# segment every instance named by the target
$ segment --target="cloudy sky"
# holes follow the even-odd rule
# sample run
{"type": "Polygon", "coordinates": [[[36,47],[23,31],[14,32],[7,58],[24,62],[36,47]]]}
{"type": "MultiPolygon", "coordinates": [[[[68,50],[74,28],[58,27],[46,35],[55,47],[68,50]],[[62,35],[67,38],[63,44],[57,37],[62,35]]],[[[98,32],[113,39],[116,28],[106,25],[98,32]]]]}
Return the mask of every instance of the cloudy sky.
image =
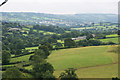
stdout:
{"type": "MultiPolygon", "coordinates": [[[[118,1],[120,0],[8,0],[8,2],[4,5],[1,7],[0,8],[0,12],[34,12],[45,13],[60,14],[69,14],[84,13],[110,13],[117,14],[118,10],[118,1]]],[[[4,1],[5,0],[0,0],[0,2],[4,1]]]]}

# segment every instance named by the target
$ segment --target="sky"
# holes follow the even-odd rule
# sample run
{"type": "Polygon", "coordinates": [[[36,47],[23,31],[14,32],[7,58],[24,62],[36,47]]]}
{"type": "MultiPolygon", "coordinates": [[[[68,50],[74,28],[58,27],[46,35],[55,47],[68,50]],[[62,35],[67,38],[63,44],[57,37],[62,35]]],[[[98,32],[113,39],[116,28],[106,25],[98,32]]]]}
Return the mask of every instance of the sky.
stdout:
{"type": "MultiPolygon", "coordinates": [[[[117,14],[118,12],[118,4],[119,0],[8,0],[8,2],[6,4],[1,7],[0,8],[0,12],[30,12],[43,13],[58,14],[76,14],[91,13],[101,13],[110,14],[108,13],[117,14]]],[[[1,2],[5,0],[0,0],[0,2],[1,2]]]]}

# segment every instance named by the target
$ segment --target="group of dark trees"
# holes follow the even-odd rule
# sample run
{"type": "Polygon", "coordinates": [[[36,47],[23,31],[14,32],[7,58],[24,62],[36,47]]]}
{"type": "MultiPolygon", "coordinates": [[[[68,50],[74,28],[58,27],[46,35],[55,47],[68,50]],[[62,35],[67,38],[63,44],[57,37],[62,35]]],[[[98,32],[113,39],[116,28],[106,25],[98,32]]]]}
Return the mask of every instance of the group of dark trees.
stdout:
{"type": "Polygon", "coordinates": [[[66,48],[69,48],[82,47],[89,46],[93,46],[106,45],[114,45],[116,43],[111,42],[105,43],[98,40],[86,40],[88,39],[84,40],[80,40],[76,42],[73,40],[69,38],[67,38],[66,40],[65,38],[64,45],[66,48]]]}
{"type": "MultiPolygon", "coordinates": [[[[31,64],[32,64],[33,67],[31,71],[30,71],[32,76],[34,77],[32,78],[40,78],[42,80],[45,78],[55,78],[53,75],[54,69],[52,65],[45,60],[46,59],[49,54],[50,56],[50,51],[51,47],[50,46],[46,46],[46,43],[45,45],[41,45],[38,50],[34,53],[34,55],[29,58],[31,59],[29,59],[31,64]]],[[[24,78],[24,76],[23,76],[21,71],[16,67],[11,67],[13,68],[9,68],[6,70],[7,71],[3,73],[3,78],[24,78]]],[[[4,55],[3,55],[3,61],[5,62],[4,60],[8,60],[5,58],[9,58],[11,56],[4,58],[4,55]]],[[[8,53],[8,52],[3,52],[3,54],[9,54],[8,53]]],[[[6,61],[7,64],[9,62],[7,61],[6,61]]]]}
{"type": "MultiPolygon", "coordinates": [[[[54,32],[59,34],[60,33],[65,33],[65,30],[62,28],[60,28],[57,26],[58,27],[50,25],[49,26],[41,25],[35,25],[34,24],[33,29],[46,31],[50,32],[54,32]]],[[[65,29],[67,29],[66,27],[65,29]]],[[[69,30],[69,29],[68,28],[68,30],[69,30]]]]}
{"type": "Polygon", "coordinates": [[[53,75],[54,69],[52,65],[45,60],[50,54],[51,47],[50,44],[44,44],[42,45],[41,45],[37,51],[36,51],[32,57],[29,57],[32,59],[29,59],[31,62],[33,66],[32,73],[32,75],[35,77],[33,78],[38,78],[42,79],[47,78],[55,78],[53,75]]]}

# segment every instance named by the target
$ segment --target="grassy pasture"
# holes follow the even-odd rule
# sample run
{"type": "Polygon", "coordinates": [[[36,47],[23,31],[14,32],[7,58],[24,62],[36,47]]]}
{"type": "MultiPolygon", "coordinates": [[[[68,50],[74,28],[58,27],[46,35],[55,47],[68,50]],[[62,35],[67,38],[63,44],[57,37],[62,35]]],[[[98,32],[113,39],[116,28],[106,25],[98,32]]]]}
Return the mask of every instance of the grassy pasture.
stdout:
{"type": "Polygon", "coordinates": [[[66,33],[70,33],[72,31],[65,31],[66,33]]]}
{"type": "Polygon", "coordinates": [[[49,32],[45,32],[42,34],[47,35],[51,34],[49,35],[54,34],[55,34],[57,33],[49,32]]]}
{"type": "Polygon", "coordinates": [[[36,32],[38,31],[34,29],[33,31],[36,32]]]}
{"type": "Polygon", "coordinates": [[[61,40],[57,40],[57,42],[62,43],[64,43],[64,39],[63,41],[61,40]]]}
{"type": "Polygon", "coordinates": [[[38,49],[38,45],[37,47],[30,47],[24,48],[27,50],[29,50],[38,49]]]}
{"type": "Polygon", "coordinates": [[[27,34],[23,34],[25,36],[29,36],[27,34]]]}
{"type": "Polygon", "coordinates": [[[96,26],[88,27],[76,28],[70,28],[73,30],[77,30],[90,29],[101,29],[105,30],[117,28],[116,29],[118,28],[115,26],[105,26],[107,27],[96,25],[96,26]]]}
{"type": "Polygon", "coordinates": [[[111,42],[118,43],[118,38],[116,37],[117,38],[112,38],[100,39],[99,40],[103,42],[111,42]]]}
{"type": "Polygon", "coordinates": [[[56,70],[59,70],[68,68],[72,67],[76,68],[90,66],[101,65],[110,63],[114,63],[113,62],[110,56],[109,56],[105,54],[104,53],[108,46],[98,46],[96,47],[90,47],[76,48],[66,49],[55,51],[53,51],[51,55],[48,57],[48,61],[53,65],[56,70]]]}
{"type": "Polygon", "coordinates": [[[61,72],[68,68],[75,68],[77,69],[76,74],[77,72],[78,77],[83,78],[94,78],[92,77],[99,78],[105,78],[117,76],[117,64],[113,64],[115,62],[117,62],[117,55],[114,53],[108,53],[107,51],[110,46],[94,46],[90,47],[86,47],[76,48],[66,49],[55,51],[53,51],[51,55],[48,58],[48,62],[50,62],[53,66],[55,69],[54,75],[58,77],[58,74],[59,76],[61,72]],[[89,67],[87,68],[81,68],[83,67],[89,67]],[[112,65],[105,65],[107,64],[111,64],[112,65]],[[94,66],[95,67],[90,67],[90,66],[94,66]],[[107,68],[108,67],[110,68],[107,68]]]}
{"type": "Polygon", "coordinates": [[[45,31],[39,30],[39,33],[43,33],[45,31]]]}
{"type": "MultiPolygon", "coordinates": [[[[80,78],[108,78],[117,77],[118,75],[118,64],[109,64],[111,65],[106,65],[93,67],[85,68],[77,69],[76,73],[79,79],[80,78]]],[[[65,71],[61,70],[56,70],[54,73],[55,76],[58,77],[59,77],[60,73],[65,71]]]]}
{"type": "Polygon", "coordinates": [[[34,27],[32,25],[29,25],[25,27],[32,28],[34,27]]]}
{"type": "Polygon", "coordinates": [[[22,61],[28,61],[31,55],[32,55],[34,54],[31,54],[27,55],[15,58],[11,58],[10,62],[13,63],[13,62],[22,61]]]}
{"type": "Polygon", "coordinates": [[[87,28],[84,27],[82,28],[70,28],[73,30],[77,30],[88,29],[93,29],[95,27],[85,27],[87,28]]]}
{"type": "Polygon", "coordinates": [[[106,35],[106,37],[118,37],[118,34],[113,34],[111,35],[106,35]]]}
{"type": "Polygon", "coordinates": [[[27,28],[23,28],[21,29],[29,31],[31,29],[27,28]]]}
{"type": "Polygon", "coordinates": [[[24,49],[29,50],[29,52],[32,52],[36,49],[38,49],[38,45],[37,47],[28,47],[24,49]]]}

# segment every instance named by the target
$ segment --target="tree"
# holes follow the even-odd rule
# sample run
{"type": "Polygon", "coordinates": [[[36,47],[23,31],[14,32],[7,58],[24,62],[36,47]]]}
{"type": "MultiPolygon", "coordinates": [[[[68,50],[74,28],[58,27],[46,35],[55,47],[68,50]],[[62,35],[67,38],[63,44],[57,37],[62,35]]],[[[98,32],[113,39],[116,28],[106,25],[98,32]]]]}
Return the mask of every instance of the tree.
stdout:
{"type": "Polygon", "coordinates": [[[118,35],[120,35],[120,30],[118,30],[118,35]]]}
{"type": "Polygon", "coordinates": [[[58,43],[60,42],[56,43],[56,44],[55,48],[59,48],[63,47],[62,43],[58,43]]]}
{"type": "Polygon", "coordinates": [[[55,78],[53,75],[54,70],[53,66],[44,59],[41,57],[37,55],[36,54],[33,58],[33,63],[32,61],[33,69],[34,70],[32,70],[34,78],[42,78],[40,79],[47,78],[55,78]]]}
{"type": "Polygon", "coordinates": [[[60,36],[55,34],[54,33],[51,37],[51,38],[59,40],[57,39],[60,39],[60,36]]]}
{"type": "Polygon", "coordinates": [[[88,34],[86,38],[88,40],[91,38],[93,38],[92,34],[88,34]]]}
{"type": "Polygon", "coordinates": [[[43,45],[47,47],[48,47],[49,50],[52,50],[53,48],[53,47],[50,43],[46,42],[41,45],[43,45]]]}
{"type": "Polygon", "coordinates": [[[67,68],[69,69],[65,70],[65,72],[62,72],[59,77],[60,79],[61,80],[79,80],[77,77],[76,72],[75,74],[76,69],[72,68],[67,68]]]}
{"type": "Polygon", "coordinates": [[[19,55],[22,54],[22,50],[20,49],[16,49],[15,51],[15,55],[19,55]]]}
{"type": "Polygon", "coordinates": [[[8,64],[10,61],[11,56],[9,51],[3,50],[2,53],[2,64],[8,64]]]}
{"type": "Polygon", "coordinates": [[[64,40],[64,46],[69,48],[73,47],[77,47],[76,42],[69,38],[68,38],[64,40]]]}
{"type": "Polygon", "coordinates": [[[57,41],[57,40],[53,38],[49,38],[48,41],[50,43],[56,43],[57,41]]]}
{"type": "Polygon", "coordinates": [[[50,50],[54,49],[53,48],[53,46],[49,43],[45,43],[41,45],[40,44],[39,49],[40,49],[44,51],[46,56],[50,55],[50,50]]]}
{"type": "Polygon", "coordinates": [[[10,68],[9,68],[5,71],[7,72],[4,72],[2,77],[5,78],[23,78],[23,76],[21,72],[20,72],[18,68],[14,67],[10,68]]]}
{"type": "Polygon", "coordinates": [[[47,53],[46,55],[45,53],[42,49],[38,49],[35,53],[35,55],[41,56],[43,58],[47,58],[47,55],[46,57],[47,53]]]}

